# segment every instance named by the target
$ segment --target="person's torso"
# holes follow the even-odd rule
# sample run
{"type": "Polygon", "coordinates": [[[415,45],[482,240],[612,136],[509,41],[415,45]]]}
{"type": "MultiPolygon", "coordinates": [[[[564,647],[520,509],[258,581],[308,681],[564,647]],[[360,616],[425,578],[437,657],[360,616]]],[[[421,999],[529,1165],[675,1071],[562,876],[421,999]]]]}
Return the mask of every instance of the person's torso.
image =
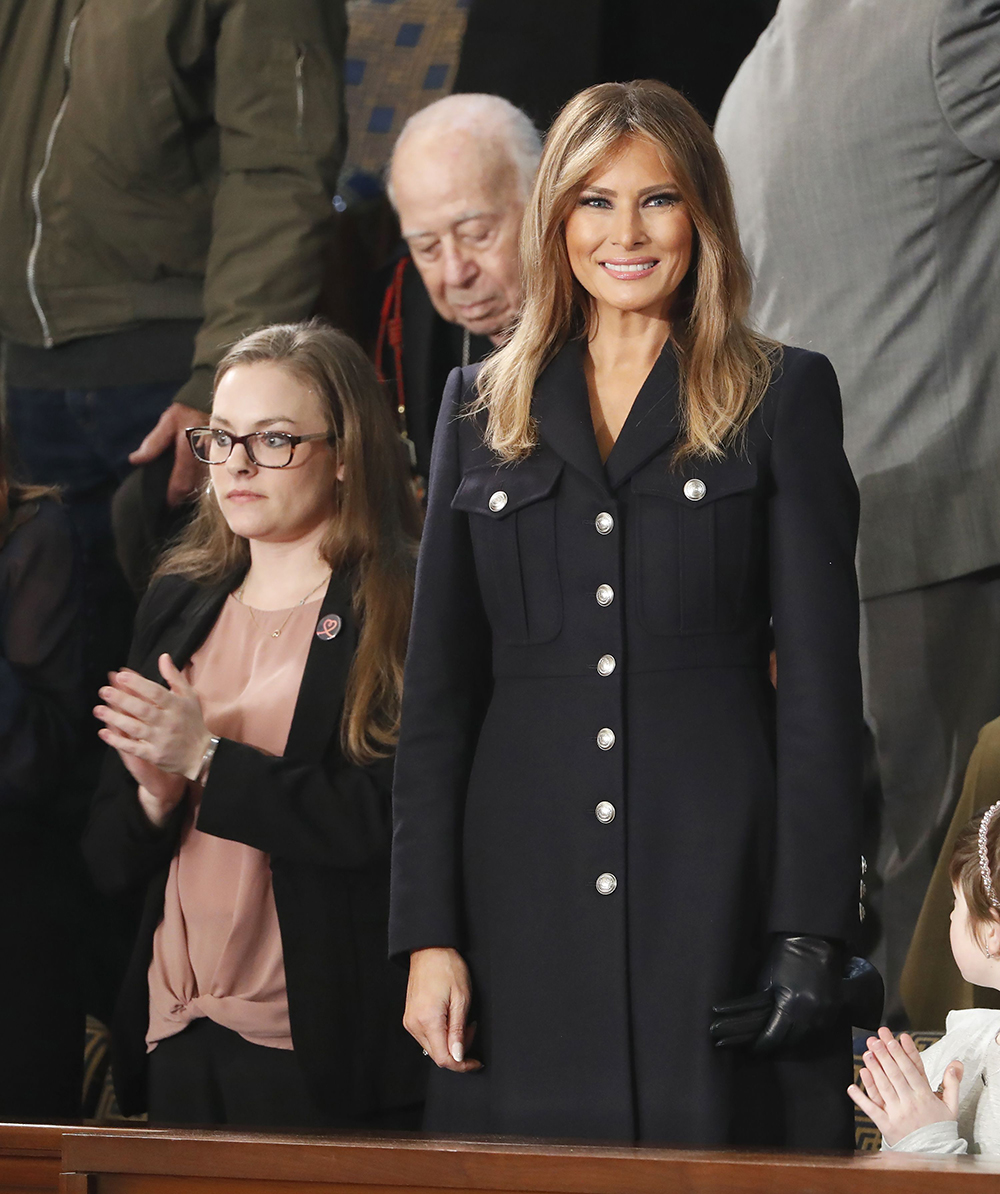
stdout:
{"type": "MultiPolygon", "coordinates": [[[[959,7],[931,0],[785,0],[728,91],[715,130],[732,175],[741,236],[756,278],[754,315],[765,334],[823,352],[834,363],[844,394],[846,449],[861,488],[866,517],[887,527],[878,549],[891,557],[894,535],[901,551],[926,555],[903,524],[908,491],[936,489],[918,520],[958,518],[978,479],[990,486],[999,433],[1000,347],[991,295],[1000,294],[1000,257],[994,247],[1000,221],[1000,168],[978,157],[961,141],[943,111],[941,90],[947,70],[936,56],[942,11],[959,7]]],[[[883,580],[862,555],[862,589],[885,591],[907,586],[907,568],[883,580]]],[[[930,566],[944,575],[962,565],[943,560],[930,566]]]]}

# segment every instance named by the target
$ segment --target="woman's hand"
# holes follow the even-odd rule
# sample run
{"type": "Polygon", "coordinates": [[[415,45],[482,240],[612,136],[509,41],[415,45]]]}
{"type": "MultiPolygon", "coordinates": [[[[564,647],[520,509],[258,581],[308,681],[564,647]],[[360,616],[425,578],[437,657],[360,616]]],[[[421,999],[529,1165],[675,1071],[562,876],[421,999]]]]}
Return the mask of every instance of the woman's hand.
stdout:
{"type": "Polygon", "coordinates": [[[403,1025],[438,1066],[459,1073],[467,1073],[482,1067],[479,1061],[465,1059],[465,1049],[471,1045],[476,1025],[465,1026],[471,997],[471,984],[467,966],[458,951],[448,948],[428,948],[412,952],[410,959],[409,979],[403,1025]]]}
{"type": "Polygon", "coordinates": [[[881,1027],[877,1037],[869,1037],[860,1076],[867,1094],[852,1083],[847,1092],[856,1105],[873,1121],[889,1145],[894,1145],[916,1129],[935,1123],[957,1120],[959,1091],[963,1068],[961,1061],[954,1061],[946,1068],[941,1093],[935,1093],[928,1082],[920,1054],[909,1034],[903,1033],[897,1041],[887,1027],[881,1027]]]}
{"type": "Polygon", "coordinates": [[[162,654],[158,661],[161,674],[169,686],[168,690],[129,669],[123,669],[111,675],[109,685],[101,688],[98,693],[105,703],[96,707],[93,713],[106,725],[98,734],[104,742],[116,749],[139,782],[154,792],[147,779],[153,776],[145,770],[140,776],[129,764],[129,759],[138,760],[172,776],[195,780],[199,774],[202,759],[212,738],[205,725],[198,696],[167,654],[162,654]]]}

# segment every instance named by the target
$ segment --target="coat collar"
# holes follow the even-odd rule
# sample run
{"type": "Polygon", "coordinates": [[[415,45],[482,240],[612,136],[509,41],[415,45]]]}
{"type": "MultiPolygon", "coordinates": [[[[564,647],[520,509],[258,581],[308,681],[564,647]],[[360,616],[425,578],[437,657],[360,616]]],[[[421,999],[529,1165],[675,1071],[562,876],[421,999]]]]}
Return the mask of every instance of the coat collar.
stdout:
{"type": "Polygon", "coordinates": [[[605,490],[616,490],[640,467],[675,439],[679,429],[677,359],[669,342],[664,348],[638,393],[619,436],[606,462],[602,465],[592,422],[584,366],[584,341],[574,339],[560,350],[541,374],[536,385],[533,412],[538,422],[540,438],[566,461],[605,490]]]}

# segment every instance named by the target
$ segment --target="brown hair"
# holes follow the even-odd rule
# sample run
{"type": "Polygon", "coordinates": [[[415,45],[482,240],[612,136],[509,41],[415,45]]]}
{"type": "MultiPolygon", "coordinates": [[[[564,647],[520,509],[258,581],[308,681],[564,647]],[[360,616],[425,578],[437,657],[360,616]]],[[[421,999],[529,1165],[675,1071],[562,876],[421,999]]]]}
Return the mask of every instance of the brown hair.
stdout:
{"type": "Polygon", "coordinates": [[[592,320],[592,299],[572,275],[563,227],[588,177],[619,154],[631,139],[645,137],[660,151],[671,171],[695,231],[692,264],[676,298],[671,334],[680,365],[682,430],[674,457],[717,456],[743,429],[767,389],[779,346],[752,332],[747,324],[751,287],[750,274],[741,249],[727,172],[720,152],[705,121],[680,93],[654,79],[594,85],[572,98],[559,113],[549,133],[521,230],[521,259],[524,290],[520,320],[508,343],[487,360],[478,375],[478,398],[469,411],[488,410],[487,442],[503,460],[516,460],[530,453],[537,439],[530,408],[535,383],[541,371],[568,339],[588,333],[592,320]]]}
{"type": "Polygon", "coordinates": [[[61,491],[55,486],[27,484],[11,479],[3,428],[0,426],[0,548],[5,543],[9,535],[19,526],[30,519],[36,511],[38,502],[45,499],[61,501],[61,491]]]}
{"type": "MultiPolygon", "coordinates": [[[[969,912],[971,927],[978,942],[984,946],[983,931],[997,920],[997,911],[991,902],[985,887],[979,857],[979,831],[984,813],[980,813],[972,818],[960,831],[956,839],[949,867],[949,877],[954,888],[962,892],[969,912]]],[[[993,891],[997,892],[1000,869],[1000,814],[995,814],[989,824],[986,837],[987,854],[993,891]]]]}
{"type": "MultiPolygon", "coordinates": [[[[305,323],[270,326],[246,336],[229,350],[216,369],[215,386],[232,367],[260,363],[278,363],[320,395],[345,479],[337,487],[337,510],[321,547],[322,555],[332,568],[353,570],[354,607],[360,626],[360,640],[349,672],[341,730],[345,753],[352,761],[362,764],[389,753],[398,735],[404,661],[412,601],[414,564],[421,518],[393,417],[369,359],[349,336],[316,320],[305,323]]],[[[157,568],[156,575],[181,574],[203,583],[217,583],[249,565],[249,542],[229,529],[210,485],[202,490],[194,518],[157,568]]]]}

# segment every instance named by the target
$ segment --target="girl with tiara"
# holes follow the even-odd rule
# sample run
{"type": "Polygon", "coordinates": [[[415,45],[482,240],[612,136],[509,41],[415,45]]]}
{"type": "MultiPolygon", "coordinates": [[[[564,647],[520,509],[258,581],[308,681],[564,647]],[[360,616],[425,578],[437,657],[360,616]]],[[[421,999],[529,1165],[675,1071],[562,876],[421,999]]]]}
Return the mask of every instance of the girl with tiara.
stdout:
{"type": "MultiPolygon", "coordinates": [[[[883,1149],[900,1152],[1000,1155],[1000,1009],[973,1008],[953,1011],[947,1016],[945,1036],[920,1054],[909,1034],[902,1033],[897,1041],[885,1026],[869,1038],[860,1077],[864,1090],[853,1084],[847,1093],[883,1133],[883,1149]]],[[[971,984],[1000,990],[1000,899],[997,894],[1000,866],[1000,800],[965,826],[957,838],[949,872],[955,895],[950,934],[951,950],[963,978],[971,984]]]]}

